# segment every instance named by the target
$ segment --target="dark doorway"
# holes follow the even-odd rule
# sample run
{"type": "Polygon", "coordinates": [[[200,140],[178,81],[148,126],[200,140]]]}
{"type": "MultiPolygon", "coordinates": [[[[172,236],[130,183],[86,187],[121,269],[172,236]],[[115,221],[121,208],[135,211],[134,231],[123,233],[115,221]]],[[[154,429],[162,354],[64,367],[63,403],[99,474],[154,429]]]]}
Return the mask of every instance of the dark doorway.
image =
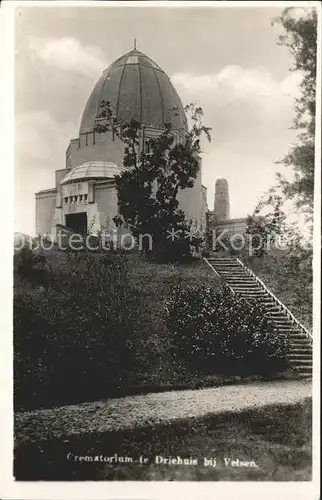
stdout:
{"type": "Polygon", "coordinates": [[[79,212],[81,213],[67,214],[66,213],[65,218],[66,226],[71,229],[74,233],[83,234],[83,235],[87,233],[87,213],[85,212],[79,212]]]}

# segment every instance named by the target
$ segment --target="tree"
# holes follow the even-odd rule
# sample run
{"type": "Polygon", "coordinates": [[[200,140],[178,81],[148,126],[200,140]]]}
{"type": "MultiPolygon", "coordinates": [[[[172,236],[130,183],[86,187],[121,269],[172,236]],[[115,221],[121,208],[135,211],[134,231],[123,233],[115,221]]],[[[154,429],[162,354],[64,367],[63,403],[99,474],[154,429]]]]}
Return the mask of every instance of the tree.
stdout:
{"type": "MultiPolygon", "coordinates": [[[[178,195],[180,189],[192,188],[200,167],[200,156],[202,149],[200,141],[204,134],[210,142],[210,129],[202,124],[203,109],[191,104],[184,109],[190,114],[192,125],[190,130],[180,133],[173,131],[171,123],[166,123],[161,133],[157,137],[147,138],[143,148],[141,144],[142,130],[140,123],[134,120],[124,124],[117,123],[109,102],[102,101],[101,106],[100,120],[97,126],[98,132],[112,131],[124,143],[125,147],[123,162],[124,171],[116,177],[116,183],[120,213],[136,238],[148,234],[152,239],[152,255],[167,260],[176,260],[180,257],[186,257],[190,255],[191,243],[198,247],[201,241],[200,234],[193,230],[183,211],[179,208],[178,195]]],[[[148,242],[142,238],[142,243],[148,242]]]]}
{"type": "Polygon", "coordinates": [[[301,17],[293,17],[294,8],[287,8],[273,23],[279,23],[285,31],[279,36],[278,43],[288,48],[293,61],[291,71],[301,72],[300,96],[296,100],[293,128],[298,131],[296,144],[291,147],[286,155],[278,162],[294,169],[294,178],[290,182],[278,173],[279,187],[285,200],[280,197],[275,186],[271,188],[267,196],[261,200],[253,215],[248,217],[248,234],[259,235],[264,243],[273,235],[279,235],[282,239],[283,246],[268,252],[264,245],[253,253],[254,257],[263,257],[259,259],[248,259],[248,264],[284,302],[307,326],[311,326],[312,314],[312,261],[313,251],[311,241],[306,241],[296,224],[291,224],[286,218],[282,208],[284,201],[294,202],[295,209],[305,214],[308,222],[312,221],[314,196],[314,167],[316,92],[317,15],[315,8],[309,10],[301,17]],[[267,214],[261,215],[263,209],[270,209],[267,214]]]}
{"type": "Polygon", "coordinates": [[[293,64],[290,70],[302,72],[303,76],[300,86],[300,97],[296,98],[295,115],[293,126],[298,131],[297,142],[282,159],[277,162],[293,168],[295,176],[292,181],[286,180],[282,175],[278,175],[279,182],[285,196],[295,202],[297,208],[312,218],[314,191],[314,160],[316,93],[316,71],[317,49],[317,13],[315,9],[308,10],[306,15],[299,18],[292,17],[293,8],[286,8],[280,17],[276,18],[273,23],[280,23],[286,32],[279,36],[278,43],[287,47],[293,60],[293,64]]]}
{"type": "Polygon", "coordinates": [[[261,199],[255,208],[253,214],[247,217],[247,222],[246,233],[248,236],[248,254],[258,257],[262,257],[263,255],[267,254],[272,245],[276,244],[276,238],[282,235],[286,236],[287,231],[285,222],[286,216],[282,209],[283,201],[282,197],[273,193],[269,193],[261,199]],[[265,209],[265,213],[261,212],[265,209]]]}
{"type": "Polygon", "coordinates": [[[282,301],[309,329],[312,325],[312,291],[313,279],[312,266],[313,250],[310,238],[305,239],[295,222],[291,223],[283,210],[283,198],[275,193],[274,188],[259,201],[252,215],[248,216],[246,232],[248,236],[246,251],[240,252],[239,256],[267,285],[282,301]]]}

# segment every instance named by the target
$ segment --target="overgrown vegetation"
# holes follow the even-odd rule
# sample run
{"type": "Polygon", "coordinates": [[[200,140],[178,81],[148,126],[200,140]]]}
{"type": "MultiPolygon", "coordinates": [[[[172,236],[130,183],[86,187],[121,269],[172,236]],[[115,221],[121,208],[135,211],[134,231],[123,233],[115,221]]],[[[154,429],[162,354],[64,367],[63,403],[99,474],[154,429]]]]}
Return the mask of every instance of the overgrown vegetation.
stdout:
{"type": "Polygon", "coordinates": [[[275,253],[271,253],[260,258],[244,258],[243,260],[280,300],[286,305],[299,321],[301,321],[306,328],[311,329],[312,327],[313,312],[312,308],[313,294],[312,257],[312,251],[309,249],[302,249],[301,252],[289,253],[282,251],[275,253]]]}
{"type": "MultiPolygon", "coordinates": [[[[258,372],[242,368],[242,361],[238,368],[239,336],[231,336],[227,333],[236,326],[231,317],[226,324],[222,323],[222,339],[226,334],[230,344],[225,347],[237,355],[234,371],[225,370],[218,364],[210,364],[206,357],[198,363],[191,363],[184,357],[176,355],[176,339],[166,318],[166,306],[175,289],[188,290],[191,283],[208,290],[219,291],[221,284],[201,261],[183,265],[156,264],[147,260],[134,253],[98,253],[74,251],[68,253],[53,251],[41,260],[41,274],[35,272],[39,263],[39,256],[33,252],[27,251],[15,255],[14,328],[15,403],[17,409],[59,405],[150,390],[157,391],[162,389],[198,387],[223,384],[233,380],[232,376],[238,375],[243,377],[258,372]]],[[[196,334],[202,330],[205,337],[204,342],[212,341],[206,315],[201,319],[196,310],[194,326],[196,334]]],[[[255,330],[249,329],[249,341],[256,340],[255,330]]],[[[277,372],[273,366],[270,374],[261,372],[265,377],[277,372]]],[[[245,329],[244,338],[248,337],[245,329]]],[[[257,355],[261,352],[258,346],[257,355]]]]}
{"type": "Polygon", "coordinates": [[[149,386],[156,389],[164,384],[168,387],[191,383],[191,379],[195,374],[189,373],[185,367],[175,362],[171,354],[169,337],[165,322],[165,299],[178,281],[184,285],[193,281],[219,286],[200,261],[186,265],[165,265],[148,262],[137,254],[108,252],[100,253],[75,251],[66,253],[55,251],[48,252],[46,257],[26,249],[15,254],[14,329],[15,400],[17,408],[44,406],[89,400],[131,392],[131,387],[143,388],[149,386]]]}
{"type": "MultiPolygon", "coordinates": [[[[95,255],[88,252],[76,252],[64,256],[54,270],[48,271],[42,285],[31,283],[24,276],[16,277],[14,304],[15,398],[19,405],[29,404],[34,401],[64,401],[68,397],[80,395],[85,398],[91,392],[95,392],[101,383],[109,386],[122,387],[128,383],[133,372],[137,371],[136,345],[140,319],[136,313],[138,298],[129,285],[127,263],[122,255],[115,255],[112,260],[108,254],[95,255]]],[[[21,270],[21,254],[15,258],[18,262],[17,273],[21,270]]],[[[28,265],[32,264],[32,258],[37,264],[37,256],[28,256],[28,265]]]]}
{"type": "Polygon", "coordinates": [[[168,303],[167,316],[168,327],[176,356],[184,361],[191,367],[207,373],[221,373],[239,375],[248,375],[253,374],[272,375],[287,368],[286,355],[288,346],[285,335],[279,333],[266,313],[265,308],[255,301],[247,301],[234,296],[228,287],[220,291],[204,286],[199,287],[191,285],[182,289],[178,288],[172,295],[168,303]]]}
{"type": "Polygon", "coordinates": [[[313,214],[314,188],[315,136],[316,90],[317,62],[317,12],[315,8],[306,8],[306,14],[299,18],[292,15],[294,8],[286,8],[280,17],[274,21],[282,26],[284,31],[279,37],[279,43],[288,48],[292,62],[290,70],[300,72],[303,76],[300,86],[300,96],[296,99],[295,116],[293,126],[298,131],[298,141],[280,161],[294,171],[294,179],[289,181],[279,175],[280,184],[286,197],[295,201],[296,206],[311,219],[313,214]]]}

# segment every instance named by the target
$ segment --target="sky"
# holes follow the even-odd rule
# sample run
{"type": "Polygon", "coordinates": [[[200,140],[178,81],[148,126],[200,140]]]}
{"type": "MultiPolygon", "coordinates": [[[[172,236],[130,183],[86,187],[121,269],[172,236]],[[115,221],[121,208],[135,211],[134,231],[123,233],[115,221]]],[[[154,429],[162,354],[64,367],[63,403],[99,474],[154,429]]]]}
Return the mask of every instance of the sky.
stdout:
{"type": "Polygon", "coordinates": [[[215,180],[223,177],[228,180],[231,206],[231,217],[243,217],[252,212],[259,199],[276,181],[276,172],[291,175],[285,167],[274,163],[285,154],[295,139],[295,133],[290,129],[294,115],[294,98],[297,94],[300,75],[289,70],[292,63],[286,48],[278,45],[277,39],[282,27],[271,25],[271,21],[281,13],[282,9],[267,7],[220,8],[192,7],[78,7],[34,7],[20,6],[16,12],[15,35],[15,230],[30,234],[35,234],[35,207],[34,192],[54,186],[54,171],[65,167],[65,151],[71,139],[77,137],[81,117],[86,101],[103,70],[116,59],[133,48],[133,39],[137,39],[137,48],[148,55],[169,75],[179,94],[184,105],[194,101],[204,109],[204,124],[212,128],[212,142],[204,144],[202,180],[208,191],[208,207],[213,210],[215,180]]]}

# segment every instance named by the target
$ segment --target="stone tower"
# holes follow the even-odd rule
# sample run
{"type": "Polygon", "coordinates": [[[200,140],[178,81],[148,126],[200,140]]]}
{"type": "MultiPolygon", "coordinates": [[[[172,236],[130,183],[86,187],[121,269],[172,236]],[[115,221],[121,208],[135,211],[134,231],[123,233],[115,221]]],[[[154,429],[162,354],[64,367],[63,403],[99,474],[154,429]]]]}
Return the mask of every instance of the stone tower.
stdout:
{"type": "Polygon", "coordinates": [[[228,194],[228,183],[226,179],[219,179],[216,181],[215,188],[214,213],[214,218],[215,222],[226,221],[230,219],[229,192],[228,194]]]}

